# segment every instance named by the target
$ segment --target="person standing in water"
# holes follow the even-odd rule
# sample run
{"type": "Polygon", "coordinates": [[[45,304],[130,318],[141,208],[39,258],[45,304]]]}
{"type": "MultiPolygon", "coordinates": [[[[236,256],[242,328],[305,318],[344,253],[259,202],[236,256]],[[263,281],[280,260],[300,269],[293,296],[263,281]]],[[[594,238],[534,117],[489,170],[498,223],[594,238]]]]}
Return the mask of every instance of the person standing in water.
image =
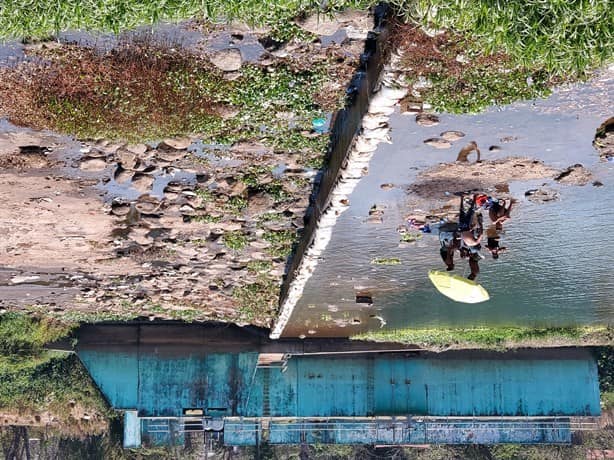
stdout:
{"type": "Polygon", "coordinates": [[[511,199],[506,200],[502,199],[493,199],[489,197],[489,201],[491,202],[489,209],[489,216],[491,220],[494,224],[497,230],[503,230],[503,223],[511,218],[510,214],[513,204],[513,200],[511,199]]]}

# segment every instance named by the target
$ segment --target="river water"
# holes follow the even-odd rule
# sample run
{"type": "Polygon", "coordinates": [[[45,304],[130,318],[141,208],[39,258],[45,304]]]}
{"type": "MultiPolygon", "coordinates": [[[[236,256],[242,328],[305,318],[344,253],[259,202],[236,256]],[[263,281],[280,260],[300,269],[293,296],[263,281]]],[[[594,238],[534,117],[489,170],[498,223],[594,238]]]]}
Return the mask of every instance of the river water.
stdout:
{"type": "MultiPolygon", "coordinates": [[[[429,127],[417,126],[413,116],[404,116],[396,112],[391,116],[392,144],[381,144],[372,159],[368,175],[363,178],[350,197],[350,209],[339,217],[330,242],[284,332],[284,336],[345,336],[368,330],[437,326],[558,326],[608,324],[614,319],[614,304],[611,299],[614,291],[608,233],[614,224],[614,163],[601,161],[591,144],[597,127],[609,116],[614,105],[614,68],[602,72],[590,82],[561,88],[547,99],[521,102],[505,107],[494,107],[479,115],[441,115],[440,125],[429,127]],[[411,212],[407,189],[420,172],[439,163],[453,161],[459,148],[470,140],[476,140],[486,160],[515,156],[536,158],[559,170],[579,162],[592,172],[594,178],[585,186],[559,184],[551,179],[509,183],[510,192],[518,201],[506,226],[501,243],[510,249],[496,261],[488,257],[480,263],[479,281],[490,293],[490,301],[478,304],[462,304],[451,301],[436,291],[426,275],[430,269],[446,269],[439,256],[439,243],[436,233],[427,234],[416,243],[399,247],[397,228],[411,212]],[[449,150],[437,150],[422,142],[447,130],[459,130],[467,134],[449,150]],[[537,204],[526,199],[523,192],[545,184],[561,195],[559,201],[537,204]],[[372,205],[384,210],[383,224],[367,224],[366,218],[372,205]],[[374,265],[370,262],[377,257],[394,257],[400,259],[400,265],[374,265]],[[368,291],[374,304],[356,303],[356,294],[368,291]],[[395,189],[385,190],[379,186],[385,183],[394,183],[395,189]],[[500,145],[501,151],[489,152],[488,145],[500,145]],[[602,181],[602,187],[591,186],[592,181],[602,181]]],[[[470,274],[466,262],[457,261],[457,273],[464,276],[470,274]]]]}

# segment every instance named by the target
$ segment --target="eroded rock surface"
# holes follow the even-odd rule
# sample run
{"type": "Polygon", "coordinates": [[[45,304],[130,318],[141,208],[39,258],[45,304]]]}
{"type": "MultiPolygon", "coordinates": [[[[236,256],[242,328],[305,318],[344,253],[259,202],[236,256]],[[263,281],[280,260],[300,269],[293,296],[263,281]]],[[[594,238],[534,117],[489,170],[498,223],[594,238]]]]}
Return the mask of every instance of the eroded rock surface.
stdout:
{"type": "MultiPolygon", "coordinates": [[[[225,319],[267,325],[276,307],[278,291],[291,245],[302,227],[315,172],[304,165],[301,154],[279,153],[257,143],[237,144],[223,151],[203,149],[196,139],[167,139],[156,147],[99,141],[82,143],[80,150],[55,162],[4,164],[0,174],[0,199],[4,206],[0,219],[0,309],[29,308],[83,319],[121,317],[200,319],[225,319]],[[279,163],[292,166],[279,170],[279,163]]],[[[1,136],[0,159],[19,154],[16,131],[1,136]]],[[[61,157],[53,149],[60,146],[49,142],[48,156],[61,157]]],[[[40,140],[28,139],[28,145],[41,144],[40,140]]]]}

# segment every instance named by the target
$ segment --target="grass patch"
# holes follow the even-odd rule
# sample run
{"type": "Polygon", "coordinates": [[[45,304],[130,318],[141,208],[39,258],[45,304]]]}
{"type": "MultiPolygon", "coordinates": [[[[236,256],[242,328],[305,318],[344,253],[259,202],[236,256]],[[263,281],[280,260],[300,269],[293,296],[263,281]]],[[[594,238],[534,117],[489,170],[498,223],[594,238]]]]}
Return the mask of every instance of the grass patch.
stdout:
{"type": "Polygon", "coordinates": [[[475,39],[470,51],[488,54],[503,52],[510,57],[514,65],[529,69],[539,68],[549,73],[563,78],[584,76],[587,71],[611,60],[613,51],[611,46],[614,33],[614,12],[608,0],[599,0],[587,2],[578,2],[531,0],[510,0],[503,2],[495,2],[488,0],[479,0],[468,2],[460,0],[392,0],[407,21],[416,21],[428,27],[450,29],[475,39]]]}
{"type": "Polygon", "coordinates": [[[614,346],[604,346],[595,348],[595,353],[597,360],[600,386],[601,402],[604,409],[614,409],[614,346]]]}
{"type": "Polygon", "coordinates": [[[607,0],[588,2],[568,2],[532,0],[512,0],[507,2],[447,0],[392,0],[407,23],[395,25],[394,40],[405,52],[405,67],[411,70],[410,83],[420,82],[420,99],[429,102],[435,110],[456,113],[476,113],[492,105],[506,105],[513,101],[548,96],[552,87],[562,82],[586,78],[593,69],[612,61],[614,55],[611,44],[614,34],[614,13],[607,0]],[[430,30],[437,29],[445,32],[430,37],[422,29],[430,30]]]}
{"type": "Polygon", "coordinates": [[[313,139],[300,134],[311,129],[311,119],[338,108],[324,98],[318,98],[319,91],[336,77],[328,74],[327,63],[300,68],[282,63],[269,69],[246,63],[240,70],[240,77],[232,81],[223,78],[223,72],[212,66],[206,58],[177,46],[173,47],[149,36],[135,38],[107,52],[82,47],[66,46],[56,50],[40,51],[40,57],[48,61],[48,65],[25,64],[11,69],[2,69],[0,73],[0,113],[19,125],[39,129],[49,129],[83,138],[119,139],[136,142],[197,133],[206,142],[230,144],[240,140],[257,138],[276,148],[283,144],[286,150],[304,150],[307,155],[324,152],[327,136],[313,139]],[[293,112],[292,124],[284,117],[274,116],[279,112],[293,112]],[[230,111],[237,114],[227,118],[222,115],[230,111]]]}
{"type": "Polygon", "coordinates": [[[268,230],[263,234],[262,238],[271,245],[271,246],[265,250],[273,257],[281,259],[287,258],[291,252],[292,248],[298,237],[297,232],[290,230],[284,230],[276,231],[268,230]]]}
{"type": "Polygon", "coordinates": [[[237,287],[233,290],[233,297],[237,300],[239,307],[239,319],[242,321],[252,322],[257,319],[271,318],[273,313],[277,308],[279,293],[279,287],[274,281],[262,276],[258,282],[237,287]]]}
{"type": "Polygon", "coordinates": [[[394,29],[394,35],[398,46],[405,51],[404,66],[412,70],[408,77],[410,84],[421,83],[419,91],[422,98],[430,103],[436,110],[457,113],[478,112],[492,105],[505,105],[519,99],[530,99],[547,95],[551,85],[559,81],[539,66],[527,67],[518,65],[507,55],[501,52],[487,53],[483,50],[473,51],[475,44],[473,36],[467,37],[451,31],[432,37],[427,34],[420,27],[397,24],[394,29]]]}
{"type": "Polygon", "coordinates": [[[117,32],[124,30],[165,21],[177,21],[190,18],[199,18],[212,21],[227,20],[241,20],[252,24],[272,27],[272,38],[280,42],[296,36],[308,36],[293,24],[293,19],[313,11],[330,12],[338,11],[348,7],[364,9],[376,2],[371,1],[357,0],[343,0],[327,3],[325,9],[319,9],[320,3],[307,0],[281,0],[264,2],[253,0],[226,0],[222,2],[214,0],[168,0],[164,2],[158,2],[134,0],[111,0],[75,2],[64,0],[51,3],[47,0],[5,0],[0,11],[0,37],[23,37],[44,38],[63,30],[74,29],[117,32]]]}
{"type": "MultiPolygon", "coordinates": [[[[30,414],[35,418],[37,413],[48,411],[55,415],[61,424],[72,429],[81,423],[74,419],[70,409],[76,406],[83,408],[88,412],[97,412],[105,416],[109,414],[106,404],[78,359],[74,354],[52,352],[42,349],[45,343],[69,337],[76,325],[75,323],[62,323],[49,318],[38,318],[16,313],[8,313],[0,316],[0,412],[30,414]]],[[[78,429],[88,429],[86,425],[78,429]]]]}
{"type": "Polygon", "coordinates": [[[479,348],[502,349],[529,346],[584,345],[595,345],[611,343],[614,333],[614,329],[605,327],[578,327],[528,328],[518,327],[462,328],[412,329],[403,329],[375,331],[357,335],[351,338],[358,340],[365,340],[385,342],[393,342],[419,345],[428,349],[461,348],[468,348],[475,347],[479,348]]]}
{"type": "Polygon", "coordinates": [[[223,235],[223,241],[225,246],[230,249],[235,251],[239,251],[246,247],[248,243],[247,237],[241,232],[236,231],[234,232],[228,232],[223,235]]]}
{"type": "Polygon", "coordinates": [[[44,344],[69,336],[77,325],[75,322],[64,323],[48,318],[37,318],[15,313],[6,313],[0,316],[0,355],[35,354],[41,352],[44,344]]]}
{"type": "Polygon", "coordinates": [[[248,204],[247,199],[239,196],[233,196],[225,203],[224,207],[226,211],[232,214],[237,215],[241,214],[243,210],[247,208],[248,204]]]}
{"type": "Polygon", "coordinates": [[[270,261],[258,260],[253,260],[247,263],[247,270],[252,273],[268,273],[272,269],[273,265],[270,261]]]}

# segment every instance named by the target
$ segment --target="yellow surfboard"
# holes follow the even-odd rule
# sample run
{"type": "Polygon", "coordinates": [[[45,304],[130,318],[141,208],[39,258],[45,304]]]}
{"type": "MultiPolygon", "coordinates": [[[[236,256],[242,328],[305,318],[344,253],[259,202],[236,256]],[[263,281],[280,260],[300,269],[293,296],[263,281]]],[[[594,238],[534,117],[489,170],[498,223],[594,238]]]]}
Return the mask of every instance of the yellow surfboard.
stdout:
{"type": "Polygon", "coordinates": [[[474,281],[468,279],[455,274],[447,272],[435,270],[429,270],[429,278],[438,291],[447,297],[457,302],[466,303],[478,303],[486,301],[490,298],[488,292],[480,285],[474,281]]]}

